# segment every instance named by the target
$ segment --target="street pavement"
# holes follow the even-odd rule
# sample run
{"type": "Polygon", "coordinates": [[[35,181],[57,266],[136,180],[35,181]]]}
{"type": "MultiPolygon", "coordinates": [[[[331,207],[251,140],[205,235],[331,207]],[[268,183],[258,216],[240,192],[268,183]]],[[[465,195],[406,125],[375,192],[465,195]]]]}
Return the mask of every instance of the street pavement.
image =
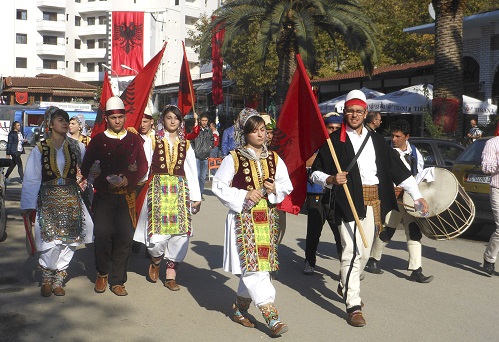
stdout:
{"type": "MultiPolygon", "coordinates": [[[[230,320],[231,306],[236,294],[238,278],[223,271],[222,262],[225,218],[227,211],[208,189],[200,211],[193,219],[194,232],[186,259],[179,267],[177,277],[181,291],[171,292],[159,282],[155,284],[145,280],[149,262],[144,256],[145,248],[130,257],[126,297],[118,297],[108,290],[101,295],[94,292],[95,269],[92,244],[78,248],[68,270],[66,296],[45,298],[40,295],[40,273],[37,269],[37,259],[26,254],[24,230],[19,208],[20,185],[16,183],[7,187],[7,240],[0,245],[0,341],[213,341],[228,340],[245,342],[270,339],[259,310],[252,306],[250,313],[258,322],[257,329],[245,328],[230,320]]],[[[468,341],[499,340],[499,333],[496,327],[499,310],[499,273],[489,279],[480,269],[486,242],[461,239],[437,242],[423,237],[423,270],[426,275],[434,274],[435,278],[429,285],[408,281],[406,244],[404,231],[398,231],[387,247],[380,265],[386,271],[381,276],[367,273],[361,285],[366,327],[353,328],[345,322],[345,308],[336,292],[339,267],[332,233],[326,224],[319,247],[316,273],[311,276],[302,275],[306,225],[306,215],[288,215],[286,234],[279,249],[280,269],[274,282],[277,292],[276,305],[282,320],[289,325],[289,331],[280,338],[284,341],[326,341],[342,339],[352,341],[468,341]]],[[[159,278],[165,280],[164,264],[159,278]]]]}

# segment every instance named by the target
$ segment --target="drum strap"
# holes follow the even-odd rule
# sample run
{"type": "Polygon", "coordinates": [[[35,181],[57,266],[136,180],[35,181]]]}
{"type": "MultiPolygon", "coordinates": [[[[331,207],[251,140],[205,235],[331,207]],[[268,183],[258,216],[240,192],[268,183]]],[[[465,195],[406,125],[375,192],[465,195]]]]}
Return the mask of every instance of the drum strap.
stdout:
{"type": "Polygon", "coordinates": [[[370,137],[371,132],[369,131],[368,130],[365,138],[358,151],[350,163],[344,171],[344,172],[348,172],[352,169],[360,155],[370,137]]]}

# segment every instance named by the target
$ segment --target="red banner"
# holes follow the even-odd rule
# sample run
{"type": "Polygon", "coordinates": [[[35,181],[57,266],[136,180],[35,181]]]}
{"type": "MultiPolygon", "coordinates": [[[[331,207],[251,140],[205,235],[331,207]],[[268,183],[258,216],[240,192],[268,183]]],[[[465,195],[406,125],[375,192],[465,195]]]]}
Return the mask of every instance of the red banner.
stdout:
{"type": "Polygon", "coordinates": [[[126,118],[125,127],[134,127],[138,132],[143,115],[144,110],[148,102],[153,90],[157,71],[166,47],[166,42],[163,47],[147,64],[135,77],[130,83],[120,97],[124,102],[126,113],[126,118]]]}
{"type": "Polygon", "coordinates": [[[107,72],[104,73],[104,78],[102,86],[102,89],[98,111],[92,130],[91,136],[92,138],[99,133],[103,132],[107,129],[107,125],[104,119],[105,112],[106,108],[106,103],[109,98],[113,96],[113,92],[107,72]]]}
{"type": "Polygon", "coordinates": [[[194,93],[192,79],[190,73],[190,69],[185,50],[184,42],[182,42],[183,52],[183,58],[181,67],[179,83],[178,102],[178,106],[184,116],[189,113],[191,109],[195,104],[196,99],[194,93]]]}
{"type": "Polygon", "coordinates": [[[28,92],[15,92],[15,98],[17,103],[22,104],[26,104],[28,101],[28,92]]]}
{"type": "Polygon", "coordinates": [[[139,72],[143,69],[143,38],[144,12],[112,12],[112,64],[111,68],[120,76],[136,75],[135,71],[122,68],[121,65],[125,65],[139,72]]]}
{"type": "Polygon", "coordinates": [[[324,143],[330,137],[324,123],[307,74],[300,55],[296,55],[297,67],[285,99],[277,124],[277,129],[271,144],[277,148],[279,156],[285,161],[293,186],[293,190],[278,207],[280,209],[297,215],[306,197],[306,188],[307,176],[305,163],[324,143]]]}
{"type": "Polygon", "coordinates": [[[432,105],[433,113],[437,113],[434,116],[434,121],[435,125],[443,127],[444,132],[455,132],[457,128],[457,119],[459,104],[459,99],[433,98],[432,105]]]}
{"type": "Polygon", "coordinates": [[[223,103],[223,90],[222,83],[223,75],[222,71],[223,65],[223,60],[221,54],[221,46],[223,41],[225,30],[217,27],[214,32],[212,36],[212,95],[213,105],[217,105],[223,103]]]}

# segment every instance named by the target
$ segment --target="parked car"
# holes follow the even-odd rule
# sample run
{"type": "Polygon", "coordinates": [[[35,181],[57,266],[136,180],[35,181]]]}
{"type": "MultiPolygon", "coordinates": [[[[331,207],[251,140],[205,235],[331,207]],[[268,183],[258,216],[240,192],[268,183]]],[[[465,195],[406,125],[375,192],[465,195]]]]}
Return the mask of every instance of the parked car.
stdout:
{"type": "MultiPolygon", "coordinates": [[[[424,137],[409,137],[409,142],[418,149],[422,156],[424,161],[424,167],[442,167],[451,170],[454,163],[457,158],[466,148],[461,145],[453,141],[424,137]]],[[[391,141],[390,137],[386,137],[387,141],[391,141]]]]}
{"type": "Polygon", "coordinates": [[[461,185],[463,186],[467,193],[474,202],[476,210],[475,219],[473,225],[466,231],[466,235],[472,235],[480,231],[483,223],[487,223],[494,222],[490,202],[489,191],[490,193],[490,175],[484,174],[481,169],[481,157],[486,141],[493,137],[484,137],[477,140],[467,147],[465,151],[458,157],[453,166],[452,171],[461,185]]]}

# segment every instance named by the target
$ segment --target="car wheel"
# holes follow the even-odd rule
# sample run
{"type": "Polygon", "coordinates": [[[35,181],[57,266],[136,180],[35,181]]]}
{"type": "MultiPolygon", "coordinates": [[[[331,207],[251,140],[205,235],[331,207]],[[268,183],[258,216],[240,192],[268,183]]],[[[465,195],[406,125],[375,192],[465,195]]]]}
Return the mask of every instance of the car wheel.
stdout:
{"type": "Polygon", "coordinates": [[[1,238],[0,237],[0,242],[2,242],[6,240],[7,238],[7,233],[5,230],[4,232],[1,238]]]}
{"type": "Polygon", "coordinates": [[[3,141],[0,141],[0,151],[5,151],[7,148],[7,142],[3,141]]]}

